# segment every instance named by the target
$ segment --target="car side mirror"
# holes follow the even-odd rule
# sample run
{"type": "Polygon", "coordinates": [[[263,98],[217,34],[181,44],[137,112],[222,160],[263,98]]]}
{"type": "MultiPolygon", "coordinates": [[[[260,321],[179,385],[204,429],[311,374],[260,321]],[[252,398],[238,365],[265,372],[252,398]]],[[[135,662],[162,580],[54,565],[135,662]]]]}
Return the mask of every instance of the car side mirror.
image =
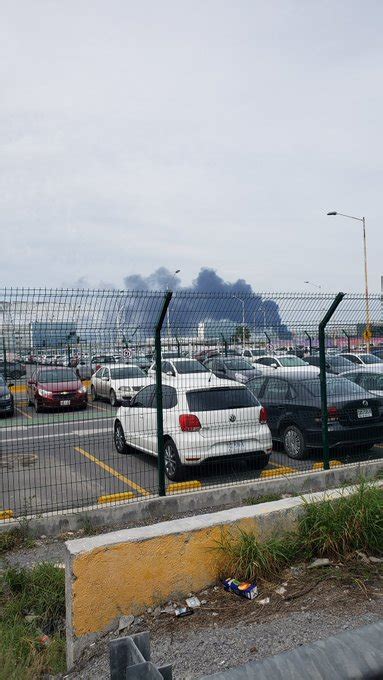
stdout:
{"type": "Polygon", "coordinates": [[[271,367],[275,369],[279,368],[277,367],[279,366],[275,363],[271,364],[271,367]]]}
{"type": "Polygon", "coordinates": [[[175,377],[175,373],[172,371],[166,371],[166,375],[170,376],[175,377]]]}

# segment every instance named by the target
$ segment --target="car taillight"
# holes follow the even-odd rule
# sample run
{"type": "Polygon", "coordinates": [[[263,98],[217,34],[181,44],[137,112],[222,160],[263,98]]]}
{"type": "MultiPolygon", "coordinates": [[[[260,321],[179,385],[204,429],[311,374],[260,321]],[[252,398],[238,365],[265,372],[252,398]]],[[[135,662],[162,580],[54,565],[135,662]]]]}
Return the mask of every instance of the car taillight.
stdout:
{"type": "Polygon", "coordinates": [[[179,423],[182,431],[186,432],[190,432],[197,431],[201,429],[201,425],[199,420],[197,416],[192,414],[183,414],[179,416],[179,423]]]}
{"type": "Polygon", "coordinates": [[[329,406],[331,407],[328,407],[328,419],[333,421],[338,419],[339,414],[337,408],[333,406],[329,406]]]}
{"type": "Polygon", "coordinates": [[[268,417],[267,409],[266,408],[262,406],[260,412],[259,422],[262,424],[263,424],[267,423],[268,417]]]}

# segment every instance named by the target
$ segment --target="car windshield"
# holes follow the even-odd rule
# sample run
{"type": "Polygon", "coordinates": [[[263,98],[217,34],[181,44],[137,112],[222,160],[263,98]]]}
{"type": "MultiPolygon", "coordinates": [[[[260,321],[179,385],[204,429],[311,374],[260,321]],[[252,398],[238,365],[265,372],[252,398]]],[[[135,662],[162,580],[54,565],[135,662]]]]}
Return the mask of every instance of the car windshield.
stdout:
{"type": "Polygon", "coordinates": [[[38,381],[44,383],[67,382],[78,381],[79,379],[76,374],[73,370],[66,369],[64,370],[57,370],[43,371],[39,373],[38,377],[38,381]]]}
{"type": "Polygon", "coordinates": [[[229,370],[242,371],[250,370],[254,370],[252,365],[250,364],[245,360],[241,358],[231,358],[229,359],[225,359],[225,365],[229,370]]]}
{"type": "Polygon", "coordinates": [[[111,378],[114,380],[131,379],[133,378],[146,377],[146,374],[142,371],[140,367],[136,366],[129,366],[125,367],[115,368],[110,369],[111,378]]]}
{"type": "Polygon", "coordinates": [[[92,362],[112,363],[115,363],[116,361],[115,357],[111,355],[99,355],[92,357],[92,362]]]}
{"type": "Polygon", "coordinates": [[[258,401],[252,393],[246,389],[236,388],[214,388],[207,390],[190,391],[186,393],[187,401],[191,412],[211,411],[253,407],[259,405],[258,401]]]}
{"type": "Polygon", "coordinates": [[[305,362],[301,359],[295,356],[290,356],[286,357],[279,357],[278,359],[282,367],[292,367],[307,366],[306,362],[305,362]]]}
{"type": "Polygon", "coordinates": [[[364,364],[378,364],[383,363],[382,359],[378,357],[371,354],[365,354],[360,356],[364,364]]]}
{"type": "Polygon", "coordinates": [[[208,369],[197,361],[195,360],[187,360],[183,361],[178,361],[174,364],[178,373],[183,374],[193,373],[208,372],[208,369]]]}
{"type": "MultiPolygon", "coordinates": [[[[365,390],[358,385],[346,379],[347,378],[334,377],[333,379],[329,378],[327,380],[327,397],[343,397],[346,399],[350,397],[365,396],[365,390]]],[[[320,397],[321,391],[319,378],[315,380],[304,381],[304,387],[309,390],[312,395],[316,397],[320,397]]]]}

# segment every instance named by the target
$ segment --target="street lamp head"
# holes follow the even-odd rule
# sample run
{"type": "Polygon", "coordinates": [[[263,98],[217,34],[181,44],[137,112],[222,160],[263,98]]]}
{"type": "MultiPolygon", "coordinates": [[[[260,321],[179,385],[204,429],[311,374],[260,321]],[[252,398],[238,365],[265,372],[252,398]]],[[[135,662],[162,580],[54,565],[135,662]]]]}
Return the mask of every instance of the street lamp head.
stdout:
{"type": "Polygon", "coordinates": [[[328,212],[327,215],[329,216],[333,216],[337,215],[337,212],[335,211],[330,211],[332,212],[328,212]]]}

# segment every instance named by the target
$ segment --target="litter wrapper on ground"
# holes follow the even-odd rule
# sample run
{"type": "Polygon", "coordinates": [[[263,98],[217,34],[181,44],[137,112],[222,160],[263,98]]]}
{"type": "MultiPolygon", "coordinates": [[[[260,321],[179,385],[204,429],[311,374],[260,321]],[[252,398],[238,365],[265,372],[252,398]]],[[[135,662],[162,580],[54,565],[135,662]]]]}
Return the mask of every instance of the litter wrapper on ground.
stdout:
{"type": "Polygon", "coordinates": [[[252,584],[248,582],[242,582],[236,579],[229,578],[224,580],[223,584],[226,591],[231,591],[240,596],[251,600],[257,597],[258,593],[258,589],[256,584],[252,584]]]}

